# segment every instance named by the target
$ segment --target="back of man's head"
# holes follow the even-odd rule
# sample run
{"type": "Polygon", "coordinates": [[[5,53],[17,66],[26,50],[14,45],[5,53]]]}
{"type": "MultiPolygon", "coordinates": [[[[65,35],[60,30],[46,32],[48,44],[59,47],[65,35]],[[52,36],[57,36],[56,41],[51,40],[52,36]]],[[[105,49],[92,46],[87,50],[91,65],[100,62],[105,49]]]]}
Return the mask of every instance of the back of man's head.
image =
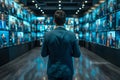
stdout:
{"type": "Polygon", "coordinates": [[[66,15],[64,11],[60,10],[57,10],[54,15],[54,20],[56,24],[56,25],[60,26],[64,25],[66,19],[66,15]]]}

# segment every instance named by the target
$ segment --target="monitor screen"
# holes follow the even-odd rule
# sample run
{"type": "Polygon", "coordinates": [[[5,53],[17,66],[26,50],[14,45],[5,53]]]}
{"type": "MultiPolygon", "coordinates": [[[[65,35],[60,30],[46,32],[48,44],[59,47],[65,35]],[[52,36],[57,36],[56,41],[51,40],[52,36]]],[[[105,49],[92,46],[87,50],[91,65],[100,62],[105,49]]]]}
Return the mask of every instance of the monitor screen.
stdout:
{"type": "Polygon", "coordinates": [[[93,22],[90,27],[89,29],[92,31],[95,31],[96,26],[96,22],[93,22]]]}
{"type": "Polygon", "coordinates": [[[24,33],[22,32],[17,32],[17,44],[20,44],[24,42],[24,33]]]}
{"type": "Polygon", "coordinates": [[[38,20],[39,20],[32,12],[31,14],[31,21],[29,21],[33,24],[38,24],[38,20]]]}
{"type": "Polygon", "coordinates": [[[10,32],[10,45],[15,45],[17,42],[17,32],[10,32]]]}
{"type": "Polygon", "coordinates": [[[101,24],[100,19],[98,19],[97,18],[96,23],[95,27],[96,25],[95,31],[100,31],[101,27],[100,22],[101,24]]]}
{"type": "Polygon", "coordinates": [[[38,24],[42,24],[41,25],[43,24],[44,26],[45,18],[46,17],[37,17],[38,24]]]}
{"type": "Polygon", "coordinates": [[[31,22],[31,13],[27,11],[27,13],[26,17],[28,22],[31,22]]]}
{"type": "Polygon", "coordinates": [[[22,20],[18,19],[17,22],[18,20],[17,31],[20,31],[18,32],[23,31],[24,31],[24,24],[22,20]]]}
{"type": "Polygon", "coordinates": [[[80,24],[81,23],[83,22],[83,18],[81,17],[79,20],[80,24]]]}
{"type": "Polygon", "coordinates": [[[27,12],[28,13],[26,9],[24,7],[23,9],[23,19],[26,20],[27,20],[27,14],[28,16],[27,12]]]}
{"type": "Polygon", "coordinates": [[[96,18],[98,19],[100,16],[100,7],[99,5],[96,9],[96,18]]]}
{"type": "Polygon", "coordinates": [[[39,40],[44,37],[44,32],[40,32],[42,33],[38,32],[37,35],[37,40],[39,40]]]}
{"type": "Polygon", "coordinates": [[[8,14],[9,6],[9,0],[0,0],[0,11],[5,13],[8,14]]]}
{"type": "Polygon", "coordinates": [[[99,44],[100,44],[100,33],[98,31],[96,34],[96,43],[99,44]]]}
{"type": "Polygon", "coordinates": [[[10,15],[16,16],[17,15],[17,11],[18,5],[15,1],[14,3],[14,0],[10,0],[9,3],[10,7],[9,12],[10,15]]]}
{"type": "Polygon", "coordinates": [[[89,20],[89,13],[85,15],[84,18],[84,22],[88,22],[89,20]]]}
{"type": "Polygon", "coordinates": [[[19,5],[18,4],[17,13],[17,17],[23,19],[23,8],[19,5]]]}
{"type": "Polygon", "coordinates": [[[7,15],[4,13],[0,13],[0,30],[9,30],[8,24],[8,20],[7,22],[8,18],[7,15]]]}
{"type": "Polygon", "coordinates": [[[37,31],[44,32],[45,30],[45,25],[37,25],[37,31]]]}
{"type": "Polygon", "coordinates": [[[32,31],[31,36],[32,41],[36,40],[36,34],[37,33],[33,32],[32,31]]]}
{"type": "Polygon", "coordinates": [[[35,32],[36,30],[36,25],[32,24],[32,25],[31,29],[32,27],[32,32],[35,32]]]}
{"type": "Polygon", "coordinates": [[[111,31],[107,32],[107,46],[110,47],[115,47],[115,31],[111,31]]]}
{"type": "Polygon", "coordinates": [[[35,18],[34,20],[31,20],[32,24],[33,24],[37,25],[37,21],[38,22],[35,18]]]}
{"type": "Polygon", "coordinates": [[[92,11],[92,21],[96,20],[96,16],[97,12],[96,14],[96,9],[92,11]]]}
{"type": "Polygon", "coordinates": [[[12,16],[9,15],[9,26],[11,31],[17,31],[17,27],[18,21],[16,17],[12,16]]]}
{"type": "Polygon", "coordinates": [[[87,23],[83,25],[84,30],[87,31],[89,30],[89,23],[87,23]]]}
{"type": "Polygon", "coordinates": [[[7,31],[0,31],[0,48],[6,47],[9,46],[9,32],[7,31]]]}
{"type": "Polygon", "coordinates": [[[23,21],[24,27],[24,31],[27,32],[31,32],[31,28],[30,23],[29,23],[25,21],[23,21]]]}
{"type": "Polygon", "coordinates": [[[119,10],[116,14],[116,30],[120,30],[120,12],[119,10]]]}
{"type": "Polygon", "coordinates": [[[116,9],[116,0],[108,0],[108,12],[111,13],[115,11],[116,9]]]}
{"type": "Polygon", "coordinates": [[[89,13],[89,22],[92,22],[92,13],[89,13]]]}
{"type": "Polygon", "coordinates": [[[83,38],[83,33],[81,31],[79,34],[79,39],[82,40],[83,38]]]}
{"type": "Polygon", "coordinates": [[[101,32],[99,33],[100,35],[100,44],[106,46],[107,38],[107,33],[105,32],[101,32]]]}
{"type": "Polygon", "coordinates": [[[9,0],[0,0],[1,3],[4,3],[7,8],[9,7],[9,0]]]}
{"type": "Polygon", "coordinates": [[[92,42],[96,42],[96,32],[92,32],[91,36],[92,34],[92,42]]]}
{"type": "Polygon", "coordinates": [[[66,24],[69,25],[74,25],[74,18],[66,18],[66,24]]]}
{"type": "Polygon", "coordinates": [[[89,41],[89,32],[86,32],[85,35],[85,39],[88,43],[89,41]]]}
{"type": "Polygon", "coordinates": [[[75,18],[75,23],[74,21],[75,26],[79,25],[79,19],[77,18],[75,18]]]}
{"type": "Polygon", "coordinates": [[[92,23],[89,23],[89,29],[87,30],[92,31],[92,23]]]}
{"type": "Polygon", "coordinates": [[[45,25],[53,25],[53,18],[51,17],[47,17],[45,20],[45,25]]]}
{"type": "Polygon", "coordinates": [[[79,24],[79,30],[82,31],[82,24],[79,24]]]}
{"type": "Polygon", "coordinates": [[[80,29],[80,26],[78,24],[77,27],[76,25],[74,29],[75,33],[79,33],[80,29]]]}
{"type": "Polygon", "coordinates": [[[107,24],[107,17],[104,17],[100,19],[101,23],[101,27],[99,28],[103,31],[105,31],[109,30],[109,28],[107,24]]]}
{"type": "Polygon", "coordinates": [[[110,14],[108,18],[109,28],[109,30],[115,30],[116,26],[116,19],[115,15],[116,17],[115,12],[114,14],[110,14]]]}
{"type": "Polygon", "coordinates": [[[74,25],[65,25],[65,29],[69,31],[74,32],[74,25]]]}
{"type": "Polygon", "coordinates": [[[54,29],[54,25],[45,25],[45,31],[48,32],[54,29]]]}
{"type": "Polygon", "coordinates": [[[28,9],[23,8],[23,20],[25,20],[29,22],[31,21],[31,14],[26,10],[28,9]]]}
{"type": "Polygon", "coordinates": [[[90,32],[89,35],[89,42],[94,42],[92,43],[96,42],[96,32],[90,32]]]}
{"type": "Polygon", "coordinates": [[[30,42],[31,40],[31,33],[24,33],[24,42],[30,42]]]}
{"type": "Polygon", "coordinates": [[[93,32],[90,32],[89,35],[89,41],[92,42],[92,36],[93,38],[92,33],[93,32]]]}
{"type": "Polygon", "coordinates": [[[100,17],[105,16],[107,13],[107,3],[105,2],[101,4],[100,7],[100,17]]]}

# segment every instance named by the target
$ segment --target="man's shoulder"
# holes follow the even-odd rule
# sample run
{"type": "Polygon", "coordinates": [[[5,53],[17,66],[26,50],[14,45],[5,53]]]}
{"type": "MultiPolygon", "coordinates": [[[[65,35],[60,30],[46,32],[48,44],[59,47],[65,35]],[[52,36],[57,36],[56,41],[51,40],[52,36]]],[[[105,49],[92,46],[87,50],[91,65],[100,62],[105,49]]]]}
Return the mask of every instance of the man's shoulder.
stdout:
{"type": "MultiPolygon", "coordinates": [[[[53,31],[46,32],[45,35],[46,36],[48,37],[52,35],[57,34],[58,31],[56,30],[51,30],[53,31]]],[[[74,36],[76,35],[72,32],[67,30],[62,31],[66,33],[65,34],[70,36],[74,36]]]]}
{"type": "MultiPolygon", "coordinates": [[[[53,31],[46,32],[46,35],[52,34],[58,32],[55,30],[51,30],[53,31]]],[[[63,31],[67,33],[67,34],[74,35],[74,33],[70,31],[66,30],[63,31]]]]}
{"type": "Polygon", "coordinates": [[[54,33],[54,30],[48,32],[46,32],[45,35],[48,36],[54,33]]]}
{"type": "Polygon", "coordinates": [[[72,36],[76,36],[75,35],[73,32],[69,31],[67,31],[68,34],[72,36]]]}
{"type": "Polygon", "coordinates": [[[50,34],[54,32],[54,30],[50,30],[52,31],[46,32],[46,34],[50,34]]]}

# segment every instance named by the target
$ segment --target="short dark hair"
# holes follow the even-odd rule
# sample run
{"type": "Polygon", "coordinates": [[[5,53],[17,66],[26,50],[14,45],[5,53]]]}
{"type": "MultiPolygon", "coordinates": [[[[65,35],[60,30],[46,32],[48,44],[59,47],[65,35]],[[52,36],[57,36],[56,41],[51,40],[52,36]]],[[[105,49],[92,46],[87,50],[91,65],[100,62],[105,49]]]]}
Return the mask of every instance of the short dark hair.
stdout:
{"type": "Polygon", "coordinates": [[[62,10],[57,10],[54,15],[54,19],[56,24],[59,25],[64,25],[66,19],[66,15],[64,11],[62,10]]]}

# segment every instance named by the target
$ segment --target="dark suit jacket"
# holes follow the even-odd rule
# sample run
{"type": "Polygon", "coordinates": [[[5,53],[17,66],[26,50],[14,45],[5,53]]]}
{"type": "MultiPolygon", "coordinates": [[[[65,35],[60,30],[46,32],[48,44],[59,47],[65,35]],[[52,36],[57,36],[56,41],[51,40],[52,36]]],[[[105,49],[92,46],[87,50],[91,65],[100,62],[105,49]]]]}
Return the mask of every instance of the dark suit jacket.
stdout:
{"type": "Polygon", "coordinates": [[[47,71],[52,65],[53,65],[57,62],[59,62],[59,61],[63,64],[68,66],[72,73],[71,75],[73,75],[73,64],[72,57],[80,57],[80,48],[77,40],[75,34],[69,31],[68,31],[65,29],[61,27],[60,27],[56,28],[56,29],[45,34],[43,43],[41,52],[41,56],[44,57],[49,56],[48,65],[47,71]]]}

